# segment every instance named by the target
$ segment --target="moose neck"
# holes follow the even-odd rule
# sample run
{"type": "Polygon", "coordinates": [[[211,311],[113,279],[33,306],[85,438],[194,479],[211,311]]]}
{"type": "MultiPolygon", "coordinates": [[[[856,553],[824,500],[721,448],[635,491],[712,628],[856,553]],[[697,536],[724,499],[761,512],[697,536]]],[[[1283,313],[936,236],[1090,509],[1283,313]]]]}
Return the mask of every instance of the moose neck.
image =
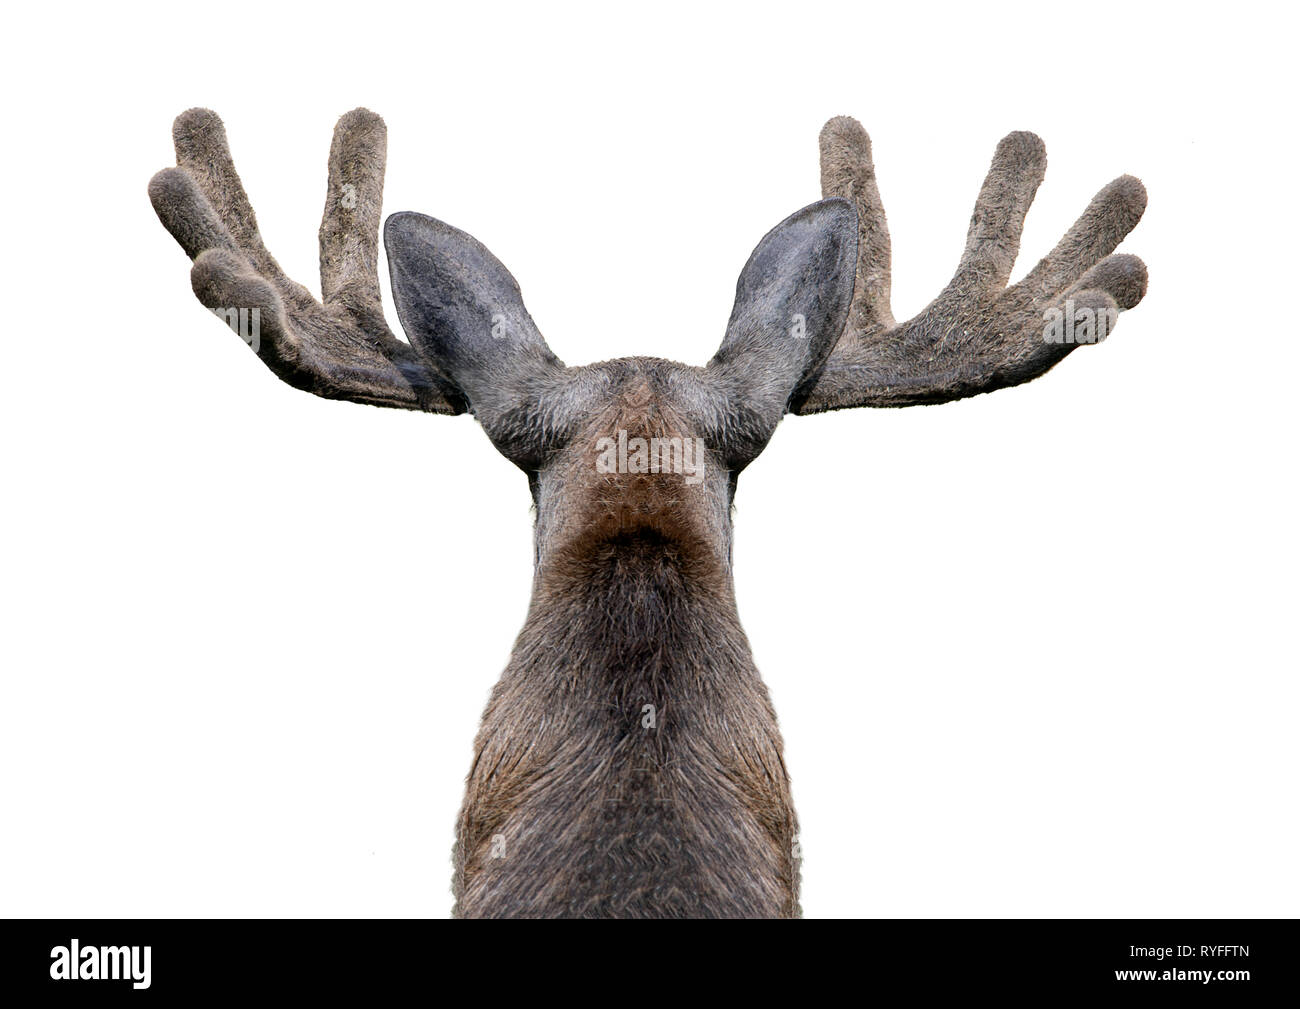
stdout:
{"type": "Polygon", "coordinates": [[[717,465],[699,485],[660,474],[602,474],[579,458],[568,468],[550,467],[537,482],[537,564],[529,616],[485,712],[458,832],[458,914],[482,916],[521,898],[538,914],[674,917],[761,917],[797,914],[796,826],[776,718],[737,616],[730,565],[732,473],[717,465]],[[512,857],[494,859],[488,854],[493,837],[512,847],[512,857]]]}
{"type": "Polygon", "coordinates": [[[752,668],[748,646],[737,617],[730,567],[718,546],[671,537],[651,527],[641,527],[577,546],[538,566],[528,620],[518,646],[526,651],[533,641],[549,655],[567,654],[591,671],[616,677],[661,676],[673,670],[700,670],[714,665],[752,668]],[[564,638],[564,647],[557,648],[556,637],[564,638]]]}
{"type": "Polygon", "coordinates": [[[737,619],[728,569],[683,543],[644,527],[590,544],[563,564],[539,565],[528,619],[484,715],[458,831],[458,915],[492,916],[522,900],[539,916],[765,917],[797,915],[796,828],[774,712],[737,619]],[[491,857],[491,844],[506,844],[506,857],[491,857]]]}

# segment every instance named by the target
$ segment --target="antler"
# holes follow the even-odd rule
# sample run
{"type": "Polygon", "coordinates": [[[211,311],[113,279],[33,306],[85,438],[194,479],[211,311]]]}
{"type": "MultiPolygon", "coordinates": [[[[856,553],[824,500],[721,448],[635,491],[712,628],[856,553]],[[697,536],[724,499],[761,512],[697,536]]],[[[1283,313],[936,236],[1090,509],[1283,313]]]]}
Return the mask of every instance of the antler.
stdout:
{"type": "Polygon", "coordinates": [[[896,325],[890,309],[890,244],[866,132],[854,119],[838,116],[827,123],[820,135],[822,194],[852,200],[858,212],[860,237],[854,300],[845,330],[809,393],[791,409],[802,414],[859,406],[888,407],[945,402],[1022,383],[1042,375],[1078,345],[1072,332],[1047,333],[1052,321],[1080,319],[1090,323],[1079,327],[1085,343],[1106,336],[1119,310],[1133,308],[1145,294],[1147,277],[1143,261],[1132,255],[1109,255],[1142,217],[1147,195],[1139,179],[1124,175],[1103,188],[1055,248],[1020,283],[1006,287],[1018,251],[1023,222],[1046,168],[1044,143],[1034,133],[1013,132],[999,143],[971,219],[965,251],[954,277],[941,294],[915,318],[896,325]]]}
{"type": "Polygon", "coordinates": [[[150,198],[161,221],[194,262],[190,277],[195,294],[205,306],[238,321],[262,360],[284,382],[322,397],[448,414],[464,412],[466,403],[455,387],[411,347],[397,339],[384,321],[377,271],[379,225],[386,154],[386,129],[381,117],[360,107],[342,116],[335,129],[330,156],[326,204],[319,235],[323,303],[286,276],[261,241],[255,216],[233,165],[221,119],[208,109],[190,109],[175,120],[173,131],[178,167],[161,170],[149,183],[150,198]]]}

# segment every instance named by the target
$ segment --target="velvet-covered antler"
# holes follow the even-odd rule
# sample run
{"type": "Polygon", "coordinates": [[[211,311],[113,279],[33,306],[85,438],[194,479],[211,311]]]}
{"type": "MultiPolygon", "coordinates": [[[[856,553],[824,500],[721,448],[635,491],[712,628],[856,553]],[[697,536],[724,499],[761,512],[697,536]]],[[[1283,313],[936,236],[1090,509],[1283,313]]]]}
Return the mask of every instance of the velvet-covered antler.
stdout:
{"type": "Polygon", "coordinates": [[[857,207],[860,239],[854,301],[844,333],[806,396],[791,403],[792,412],[804,414],[858,406],[888,407],[945,402],[1021,383],[1042,375],[1079,344],[1072,331],[1050,333],[1052,320],[1088,319],[1083,343],[1105,336],[1120,309],[1134,308],[1146,292],[1146,268],[1136,256],[1110,254],[1142,217],[1147,195],[1139,179],[1124,175],[1103,188],[1055,248],[1019,283],[1006,287],[1018,251],[1023,222],[1046,168],[1044,143],[1034,133],[1013,132],[999,143],[971,219],[965,251],[953,279],[939,296],[915,318],[897,325],[890,310],[890,242],[871,157],[870,140],[860,124],[847,116],[828,121],[820,136],[822,195],[848,199],[857,207]]]}
{"type": "Polygon", "coordinates": [[[322,301],[286,276],[261,241],[254,213],[233,165],[221,119],[208,109],[191,109],[175,119],[173,131],[178,167],[161,170],[150,182],[149,195],[159,218],[194,262],[191,273],[193,290],[202,304],[249,327],[255,319],[254,346],[263,362],[284,382],[322,397],[448,414],[463,412],[466,405],[457,388],[409,345],[397,339],[384,321],[377,273],[378,237],[386,156],[386,128],[380,116],[361,108],[345,114],[336,125],[329,161],[327,198],[319,234],[322,301]]]}

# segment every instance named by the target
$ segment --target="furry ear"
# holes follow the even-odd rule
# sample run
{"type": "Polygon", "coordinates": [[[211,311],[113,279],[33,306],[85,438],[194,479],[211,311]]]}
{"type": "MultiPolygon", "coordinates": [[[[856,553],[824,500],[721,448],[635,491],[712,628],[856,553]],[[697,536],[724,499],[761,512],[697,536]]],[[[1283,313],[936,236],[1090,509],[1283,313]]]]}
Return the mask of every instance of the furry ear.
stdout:
{"type": "Polygon", "coordinates": [[[756,247],[738,280],[736,298],[723,343],[704,371],[724,417],[724,451],[732,457],[733,468],[739,469],[761,451],[784,413],[808,393],[845,326],[854,290],[858,238],[857,213],[849,202],[836,198],[815,203],[795,213],[769,232],[756,247]]]}
{"type": "Polygon", "coordinates": [[[548,347],[523,304],[518,283],[501,262],[474,237],[433,218],[411,211],[389,216],[384,231],[394,297],[400,322],[412,344],[458,383],[471,400],[484,379],[511,365],[528,368],[533,361],[563,367],[548,347]]]}
{"type": "Polygon", "coordinates": [[[475,238],[431,217],[411,212],[391,214],[383,229],[394,299],[399,320],[412,346],[455,385],[498,448],[519,465],[528,468],[548,437],[533,406],[563,385],[566,373],[563,363],[552,353],[524,306],[518,284],[501,262],[475,238]]]}

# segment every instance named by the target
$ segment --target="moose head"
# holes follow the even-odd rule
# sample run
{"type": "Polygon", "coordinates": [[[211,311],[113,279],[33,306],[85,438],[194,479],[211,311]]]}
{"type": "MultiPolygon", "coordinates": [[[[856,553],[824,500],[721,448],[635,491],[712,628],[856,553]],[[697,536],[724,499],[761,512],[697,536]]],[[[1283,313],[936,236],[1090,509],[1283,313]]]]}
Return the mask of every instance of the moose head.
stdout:
{"type": "Polygon", "coordinates": [[[361,108],[344,115],[335,129],[320,240],[321,300],[287,277],[264,247],[216,114],[197,108],[181,115],[173,126],[178,165],[156,174],[148,190],[157,214],[191,259],[193,291],[204,305],[229,319],[255,320],[258,357],[284,382],[323,397],[444,414],[472,413],[497,449],[526,473],[536,507],[534,588],[527,622],[484,714],[458,828],[453,887],[460,916],[797,916],[797,829],[775,716],[737,618],[731,576],[731,508],[739,473],[761,453],[784,414],[945,402],[1022,383],[1043,374],[1078,345],[1108,334],[1119,311],[1137,305],[1146,290],[1146,269],[1137,257],[1111,254],[1144,212],[1146,191],[1129,175],[1106,185],[1056,247],[1021,282],[1008,286],[1024,219],[1045,170],[1044,144],[1030,132],[1002,139],[975,206],[963,255],[949,285],[916,318],[896,324],[889,306],[890,246],[866,132],[851,118],[832,118],[820,135],[823,198],[768,231],[743,268],[721,347],[702,368],[643,356],[569,368],[546,346],[509,271],[472,236],[420,213],[395,213],[383,227],[396,311],[409,342],[398,340],[384,320],[378,274],[378,242],[387,135],[381,118],[361,108]],[[1084,319],[1080,338],[1049,332],[1045,319],[1084,319]]]}

